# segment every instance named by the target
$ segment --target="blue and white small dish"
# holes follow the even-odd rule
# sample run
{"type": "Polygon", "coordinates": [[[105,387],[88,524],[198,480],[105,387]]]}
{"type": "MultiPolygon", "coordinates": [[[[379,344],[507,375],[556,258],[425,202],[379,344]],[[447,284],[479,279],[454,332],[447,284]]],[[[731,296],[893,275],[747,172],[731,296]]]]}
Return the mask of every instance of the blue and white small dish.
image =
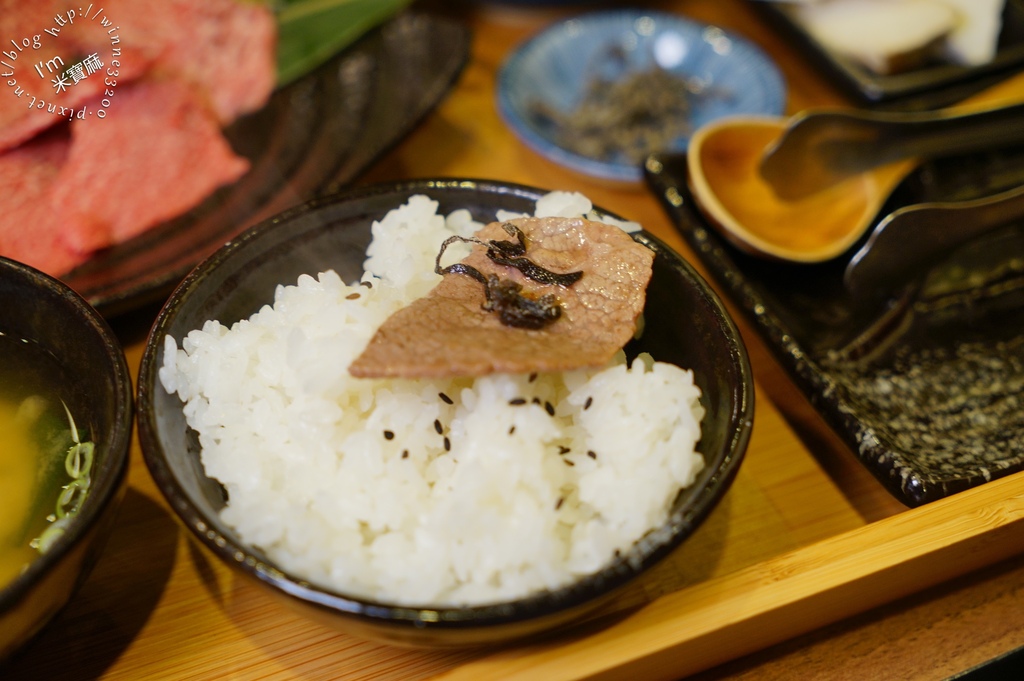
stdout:
{"type": "Polygon", "coordinates": [[[525,144],[549,159],[583,173],[605,179],[634,182],[642,180],[641,164],[618,154],[599,159],[571,150],[560,138],[560,124],[553,117],[567,117],[579,108],[594,81],[611,82],[658,70],[669,73],[686,91],[686,129],[666,140],[665,146],[648,152],[685,151],[692,131],[720,117],[738,114],[782,115],[785,108],[785,82],[772,60],[753,43],[715,27],[662,12],[631,10],[613,10],[589,13],[554,24],[519,47],[504,63],[498,79],[497,103],[500,115],[525,144]]]}

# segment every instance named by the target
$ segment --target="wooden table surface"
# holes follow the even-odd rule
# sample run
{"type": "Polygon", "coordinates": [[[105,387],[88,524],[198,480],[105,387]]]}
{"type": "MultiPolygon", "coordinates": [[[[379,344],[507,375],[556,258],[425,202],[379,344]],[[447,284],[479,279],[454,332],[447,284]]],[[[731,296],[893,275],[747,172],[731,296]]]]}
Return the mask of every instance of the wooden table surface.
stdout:
{"type": "MultiPolygon", "coordinates": [[[[1024,644],[1024,559],[1021,555],[1024,482],[1018,474],[924,511],[902,507],[861,467],[782,372],[759,339],[737,314],[757,380],[756,420],[747,457],[731,490],[697,533],[648,578],[621,596],[601,624],[568,631],[545,642],[502,650],[442,651],[400,649],[358,639],[304,618],[228,568],[190,539],[152,482],[136,443],[132,447],[128,490],[106,552],[75,599],[36,640],[0,672],[3,679],[239,679],[602,678],[801,679],[814,678],[941,679],[1024,644]]],[[[700,267],[646,187],[615,185],[589,179],[546,161],[522,145],[503,124],[494,107],[495,76],[503,60],[518,43],[552,21],[588,7],[554,10],[522,6],[433,2],[420,7],[465,20],[474,32],[470,61],[447,99],[409,136],[370,169],[360,183],[430,176],[489,178],[585,193],[597,204],[639,222],[700,267]]],[[[773,56],[787,80],[789,112],[812,105],[850,103],[741,0],[676,0],[643,4],[714,24],[746,36],[773,56]]],[[[132,369],[137,372],[146,333],[157,311],[150,307],[114,321],[132,369]]]]}

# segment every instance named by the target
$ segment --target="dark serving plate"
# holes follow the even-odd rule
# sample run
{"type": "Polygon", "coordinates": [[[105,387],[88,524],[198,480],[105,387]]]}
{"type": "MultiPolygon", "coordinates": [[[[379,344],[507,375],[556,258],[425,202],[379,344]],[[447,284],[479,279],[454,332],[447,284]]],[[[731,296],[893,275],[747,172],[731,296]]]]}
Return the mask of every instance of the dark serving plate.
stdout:
{"type": "Polygon", "coordinates": [[[847,92],[865,104],[874,105],[891,104],[900,108],[924,109],[947,105],[1004,77],[1007,71],[1024,64],[1024,0],[1006,0],[1003,12],[1002,26],[995,58],[987,64],[970,67],[941,62],[930,63],[908,72],[885,75],[875,73],[855,61],[830,51],[812,37],[791,15],[792,9],[785,3],[750,0],[750,4],[766,21],[798,47],[825,74],[842,85],[847,92]]]}
{"type": "Polygon", "coordinates": [[[251,170],[237,182],[219,190],[192,211],[131,240],[101,252],[62,278],[108,318],[165,297],[193,266],[249,226],[297,204],[345,186],[409,132],[441,99],[460,73],[468,56],[469,32],[461,23],[425,14],[404,13],[371,32],[306,77],[276,91],[263,109],[237,121],[225,131],[234,150],[251,161],[251,170]]]}
{"type": "Polygon", "coordinates": [[[211,318],[228,325],[250,315],[272,301],[276,285],[294,283],[299,275],[332,268],[348,282],[359,278],[370,237],[370,224],[418,193],[438,201],[440,214],[467,208],[476,220],[493,220],[497,209],[532,213],[536,200],[546,192],[524,186],[477,180],[422,180],[360,188],[308,203],[253,228],[200,264],[172,294],[153,327],[141,364],[138,393],[139,432],[144,458],[157,484],[185,525],[217,556],[297,606],[354,633],[399,643],[438,646],[495,643],[561,626],[605,602],[622,586],[646,571],[690,535],[725,494],[743,458],[753,423],[753,386],[745,348],[721,301],[688,263],[654,237],[642,231],[633,237],[655,252],[653,276],[648,290],[643,338],[626,349],[629,354],[648,351],[655,357],[693,370],[706,413],[698,448],[707,463],[693,484],[678,495],[666,524],[654,530],[607,567],[567,587],[506,603],[460,608],[403,607],[369,601],[316,585],[277,568],[260,550],[242,542],[219,518],[226,497],[219,483],[205,475],[196,434],[187,427],[178,395],[169,395],[160,384],[156,373],[163,362],[165,335],[179,339],[211,318]]]}
{"type": "MultiPolygon", "coordinates": [[[[761,260],[734,249],[703,219],[688,189],[685,156],[668,154],[648,161],[648,181],[684,237],[724,290],[743,311],[799,387],[865,465],[901,501],[910,506],[926,503],[1024,468],[1024,224],[1012,224],[950,255],[909,288],[873,299],[852,297],[842,286],[842,272],[860,242],[838,259],[818,265],[799,265],[761,260]]],[[[1024,149],[1007,149],[989,154],[929,162],[905,180],[881,211],[882,216],[902,205],[943,198],[949,201],[983,196],[1024,183],[1024,149]]]]}

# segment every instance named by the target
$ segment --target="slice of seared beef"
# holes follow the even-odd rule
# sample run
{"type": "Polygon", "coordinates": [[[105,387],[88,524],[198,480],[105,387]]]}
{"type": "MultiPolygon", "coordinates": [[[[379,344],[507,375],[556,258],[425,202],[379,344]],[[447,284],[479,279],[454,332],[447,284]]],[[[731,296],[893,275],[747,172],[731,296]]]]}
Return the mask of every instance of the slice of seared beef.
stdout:
{"type": "MultiPolygon", "coordinates": [[[[506,325],[493,303],[488,303],[485,284],[470,274],[450,273],[427,295],[391,316],[379,329],[359,358],[348,369],[352,375],[362,377],[438,377],[552,371],[606,364],[635,333],[637,320],[643,309],[654,253],[617,227],[580,218],[523,218],[509,221],[525,235],[527,260],[547,271],[560,274],[583,272],[580,278],[569,286],[536,282],[515,267],[496,263],[488,254],[489,247],[477,244],[462,263],[484,276],[521,286],[519,293],[533,302],[551,294],[561,310],[557,319],[537,330],[506,325]]],[[[482,241],[509,241],[510,235],[501,222],[488,224],[475,236],[482,241]]]]}

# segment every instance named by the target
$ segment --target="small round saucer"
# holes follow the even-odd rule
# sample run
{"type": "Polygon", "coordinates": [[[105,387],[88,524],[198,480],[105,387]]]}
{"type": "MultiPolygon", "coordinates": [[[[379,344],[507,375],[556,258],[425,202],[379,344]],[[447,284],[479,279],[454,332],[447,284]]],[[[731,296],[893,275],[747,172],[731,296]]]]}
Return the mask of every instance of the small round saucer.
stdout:
{"type": "MultiPolygon", "coordinates": [[[[549,159],[583,173],[605,179],[634,182],[642,178],[641,164],[622,155],[596,159],[569,149],[559,140],[559,125],[552,122],[550,114],[569,116],[579,105],[594,80],[610,82],[659,68],[677,77],[686,88],[689,132],[719,117],[738,114],[781,115],[785,109],[785,82],[772,60],[751,42],[718,28],[662,12],[631,10],[609,10],[589,13],[557,23],[525,42],[506,60],[499,75],[496,106],[506,122],[525,144],[549,159]]],[[[674,137],[666,147],[648,151],[685,151],[690,135],[685,132],[674,137]]]]}

